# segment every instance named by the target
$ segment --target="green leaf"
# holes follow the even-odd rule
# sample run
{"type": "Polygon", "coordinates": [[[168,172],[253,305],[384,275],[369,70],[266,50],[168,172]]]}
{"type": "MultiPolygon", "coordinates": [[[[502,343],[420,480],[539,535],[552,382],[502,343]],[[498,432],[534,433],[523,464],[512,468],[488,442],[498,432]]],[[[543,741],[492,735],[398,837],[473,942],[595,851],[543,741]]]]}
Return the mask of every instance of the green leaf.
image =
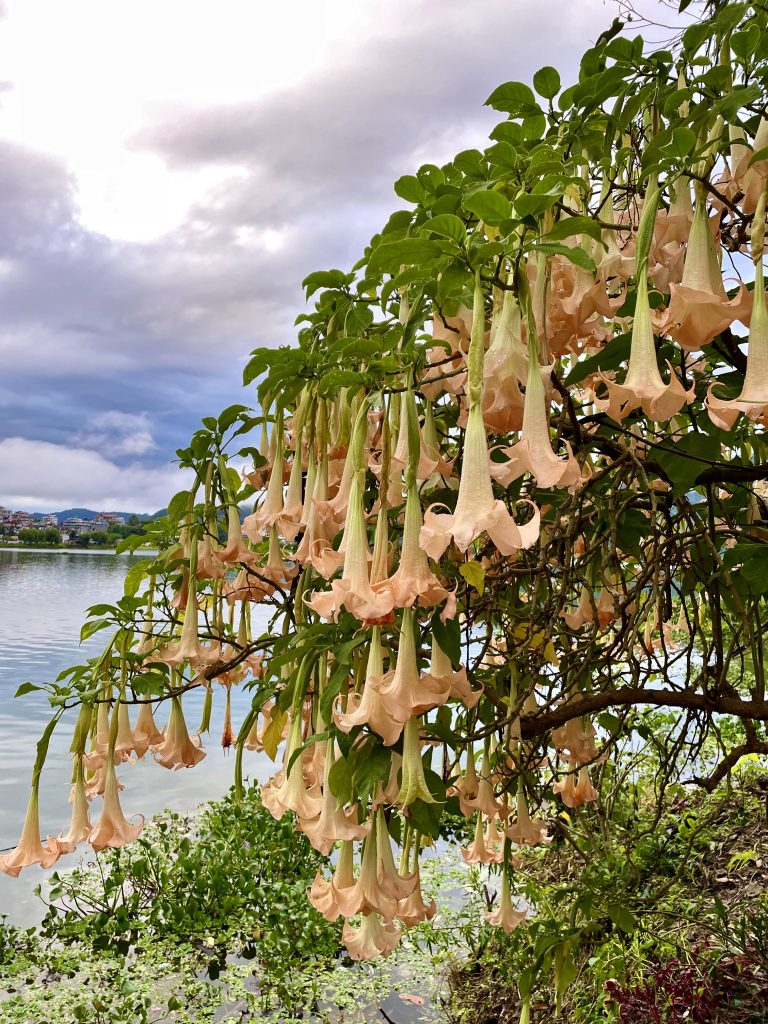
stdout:
{"type": "Polygon", "coordinates": [[[470,561],[461,564],[459,571],[468,584],[477,591],[480,597],[484,591],[485,571],[481,563],[474,561],[470,561]]]}
{"type": "Polygon", "coordinates": [[[560,76],[557,70],[551,66],[545,66],[535,73],[533,77],[533,84],[536,92],[544,98],[550,100],[554,98],[560,90],[561,86],[560,76]]]}
{"type": "Polygon", "coordinates": [[[396,272],[404,265],[416,265],[431,262],[440,257],[443,253],[442,245],[436,241],[416,237],[380,243],[372,253],[368,262],[368,269],[372,272],[396,272]]]}
{"type": "Polygon", "coordinates": [[[432,232],[451,239],[461,244],[465,242],[467,234],[467,230],[465,224],[458,216],[451,214],[441,214],[425,222],[423,228],[432,232]]]}
{"type": "Polygon", "coordinates": [[[395,182],[394,186],[394,190],[397,195],[404,200],[415,204],[423,201],[427,194],[426,190],[416,176],[412,175],[404,175],[395,182]]]}
{"type": "Polygon", "coordinates": [[[330,288],[337,289],[343,287],[346,283],[346,276],[343,271],[336,269],[331,270],[317,271],[310,274],[302,281],[302,286],[306,291],[306,297],[308,298],[320,288],[330,288]]]}
{"type": "Polygon", "coordinates": [[[594,220],[585,216],[571,216],[563,218],[555,223],[550,231],[544,236],[547,242],[554,242],[578,235],[586,234],[597,241],[602,243],[602,235],[600,227],[594,220]]]}
{"type": "Polygon", "coordinates": [[[332,370],[323,376],[318,385],[318,394],[325,397],[329,396],[334,397],[342,387],[355,387],[365,383],[365,376],[361,373],[350,370],[332,370]]]}
{"type": "Polygon", "coordinates": [[[565,379],[564,384],[569,387],[579,383],[587,377],[601,370],[603,371],[614,370],[628,359],[631,341],[631,333],[626,333],[611,340],[600,352],[577,363],[565,379]]]}
{"type": "Polygon", "coordinates": [[[537,216],[543,213],[551,207],[558,200],[556,195],[524,193],[515,198],[513,204],[515,213],[517,217],[522,218],[529,216],[537,216]]]}
{"type": "Polygon", "coordinates": [[[750,167],[757,162],[768,159],[768,147],[764,147],[754,153],[750,158],[748,166],[750,167]]]}
{"type": "Polygon", "coordinates": [[[85,622],[81,628],[80,635],[81,643],[97,632],[111,625],[111,620],[107,619],[93,619],[85,622]]]}
{"type": "Polygon", "coordinates": [[[507,199],[499,193],[491,190],[479,190],[463,198],[463,206],[485,223],[495,226],[511,216],[511,205],[507,199]]]}
{"type": "Polygon", "coordinates": [[[534,114],[541,113],[541,109],[538,105],[533,92],[528,85],[518,82],[508,82],[501,85],[494,90],[484,103],[494,109],[508,113],[513,117],[522,117],[534,114]]]}
{"type": "Polygon", "coordinates": [[[560,255],[564,256],[575,265],[583,269],[594,272],[596,268],[594,261],[590,255],[582,248],[577,246],[571,247],[554,243],[539,243],[531,246],[531,251],[538,251],[553,255],[560,255]]]}
{"type": "Polygon", "coordinates": [[[14,699],[23,696],[28,693],[41,690],[43,688],[30,682],[25,682],[18,687],[14,695],[14,699]]]}
{"type": "Polygon", "coordinates": [[[146,577],[147,573],[147,569],[151,564],[151,560],[147,559],[143,559],[130,566],[126,573],[124,585],[124,593],[128,596],[135,596],[142,582],[146,577]]]}
{"type": "Polygon", "coordinates": [[[675,441],[674,447],[668,446],[653,448],[653,458],[659,464],[671,483],[673,494],[683,494],[690,490],[699,475],[719,460],[721,448],[718,438],[705,434],[692,432],[675,441]]]}

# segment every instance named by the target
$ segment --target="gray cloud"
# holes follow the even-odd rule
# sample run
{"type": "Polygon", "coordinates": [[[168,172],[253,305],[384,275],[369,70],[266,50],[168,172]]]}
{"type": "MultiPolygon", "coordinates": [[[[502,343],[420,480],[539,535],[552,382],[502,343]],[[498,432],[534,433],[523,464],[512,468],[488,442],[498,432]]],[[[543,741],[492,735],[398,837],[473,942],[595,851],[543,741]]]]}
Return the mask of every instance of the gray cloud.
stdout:
{"type": "MultiPolygon", "coordinates": [[[[290,343],[294,335],[293,321],[304,306],[300,280],[315,267],[351,266],[370,237],[401,202],[392,192],[392,180],[427,161],[441,163],[462,147],[482,146],[498,116],[481,105],[497,83],[513,78],[528,79],[541,63],[559,64],[565,80],[575,72],[575,58],[606,23],[606,9],[594,0],[569,4],[479,0],[473,3],[397,0],[389,10],[380,35],[337,52],[332,62],[293,87],[252,102],[157,109],[130,144],[161,156],[171,171],[219,167],[233,171],[192,208],[182,226],[146,244],[116,241],[84,229],[78,220],[77,183],[58,160],[0,141],[0,412],[1,435],[81,450],[84,439],[122,467],[159,466],[186,440],[201,416],[249,396],[239,389],[242,365],[253,346],[290,343]],[[98,441],[92,424],[108,414],[146,417],[145,431],[156,447],[121,451],[112,431],[98,441]]],[[[92,465],[80,455],[73,466],[92,465]]],[[[15,441],[14,458],[23,450],[15,441]]]]}

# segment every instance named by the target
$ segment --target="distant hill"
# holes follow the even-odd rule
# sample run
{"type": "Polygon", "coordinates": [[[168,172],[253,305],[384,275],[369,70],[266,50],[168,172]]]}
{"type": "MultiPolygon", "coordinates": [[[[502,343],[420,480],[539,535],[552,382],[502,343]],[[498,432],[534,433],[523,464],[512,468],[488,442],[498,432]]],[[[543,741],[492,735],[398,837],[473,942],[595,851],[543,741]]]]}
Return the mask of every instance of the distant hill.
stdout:
{"type": "MultiPolygon", "coordinates": [[[[60,524],[66,520],[72,518],[79,518],[88,521],[95,519],[99,515],[104,514],[103,510],[97,511],[85,508],[70,508],[62,511],[51,513],[44,513],[36,512],[30,513],[34,518],[39,518],[45,515],[55,514],[60,524]]],[[[107,513],[124,517],[127,521],[132,515],[136,515],[139,520],[149,520],[157,517],[157,513],[153,514],[120,512],[110,512],[107,513]]]]}

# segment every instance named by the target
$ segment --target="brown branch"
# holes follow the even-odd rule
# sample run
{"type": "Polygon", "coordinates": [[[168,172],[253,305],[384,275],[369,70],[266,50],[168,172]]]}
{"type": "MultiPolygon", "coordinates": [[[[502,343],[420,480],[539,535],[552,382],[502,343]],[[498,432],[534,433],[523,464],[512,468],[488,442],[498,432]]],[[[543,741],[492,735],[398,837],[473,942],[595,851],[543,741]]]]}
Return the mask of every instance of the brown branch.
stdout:
{"type": "Polygon", "coordinates": [[[713,772],[708,777],[700,777],[694,776],[691,780],[686,780],[686,784],[698,785],[711,793],[736,764],[742,756],[753,753],[768,755],[768,743],[760,741],[753,735],[746,742],[735,747],[724,757],[713,772]]]}

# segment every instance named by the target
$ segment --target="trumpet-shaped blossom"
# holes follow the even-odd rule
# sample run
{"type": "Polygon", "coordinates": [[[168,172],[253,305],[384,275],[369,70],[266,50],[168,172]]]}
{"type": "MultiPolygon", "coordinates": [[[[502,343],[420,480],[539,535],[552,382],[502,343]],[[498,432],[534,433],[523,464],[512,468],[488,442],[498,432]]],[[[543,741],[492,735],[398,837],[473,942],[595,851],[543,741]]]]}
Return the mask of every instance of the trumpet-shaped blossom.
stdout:
{"type": "Polygon", "coordinates": [[[519,785],[516,798],[517,814],[517,820],[506,828],[506,835],[514,844],[533,846],[551,841],[544,823],[536,819],[531,819],[526,798],[521,785],[519,785]]]}
{"type": "Polygon", "coordinates": [[[342,934],[342,941],[345,946],[350,957],[354,960],[363,960],[389,956],[394,951],[400,940],[401,934],[395,925],[380,918],[377,914],[371,912],[363,914],[360,925],[356,927],[349,921],[345,922],[342,934]]]}
{"type": "Polygon", "coordinates": [[[608,391],[608,399],[595,398],[595,404],[613,419],[619,422],[636,409],[641,408],[647,418],[654,421],[665,421],[677,414],[684,404],[692,402],[696,394],[693,388],[686,390],[669,363],[670,383],[665,383],[658,368],[646,279],[644,270],[638,278],[635,314],[632,329],[630,355],[627,373],[623,384],[616,383],[601,373],[600,377],[608,391]]]}
{"type": "Polygon", "coordinates": [[[371,636],[365,680],[360,691],[349,693],[345,712],[335,708],[333,713],[334,721],[338,728],[347,733],[357,726],[366,724],[381,737],[386,746],[390,746],[397,742],[402,732],[404,721],[393,717],[385,707],[377,685],[378,680],[384,676],[383,657],[380,627],[374,627],[371,632],[371,636]]]}
{"type": "Polygon", "coordinates": [[[410,607],[416,604],[422,607],[431,607],[440,603],[449,597],[449,593],[429,567],[427,556],[419,541],[422,524],[422,515],[416,484],[414,480],[408,487],[402,549],[399,566],[393,575],[381,586],[391,591],[395,608],[410,607]]]}
{"type": "Polygon", "coordinates": [[[125,819],[120,803],[118,786],[114,766],[110,759],[106,767],[106,778],[104,794],[104,802],[100,819],[91,831],[88,840],[96,852],[109,848],[119,848],[135,840],[141,831],[144,823],[143,816],[139,815],[140,820],[138,824],[132,824],[125,819]]]}
{"type": "Polygon", "coordinates": [[[420,675],[417,662],[414,612],[407,608],[403,613],[395,670],[370,680],[370,684],[378,690],[384,710],[396,721],[403,725],[414,715],[418,715],[444,704],[448,699],[450,688],[427,674],[420,675]]]}
{"type": "Polygon", "coordinates": [[[718,384],[713,384],[709,389],[706,403],[710,418],[717,427],[726,430],[731,430],[740,413],[744,413],[749,420],[765,419],[768,409],[768,307],[766,301],[763,264],[762,260],[764,207],[764,199],[757,209],[760,214],[760,239],[757,245],[753,244],[753,255],[757,253],[753,308],[750,326],[746,371],[741,391],[738,397],[731,401],[719,398],[713,393],[718,384]]]}
{"type": "Polygon", "coordinates": [[[470,409],[465,437],[463,461],[457,503],[453,514],[435,512],[436,505],[431,506],[425,514],[420,536],[421,548],[437,562],[452,540],[464,552],[475,539],[486,533],[502,555],[510,555],[519,550],[531,547],[538,538],[540,530],[540,514],[534,505],[532,519],[524,525],[517,525],[504,503],[493,496],[490,461],[481,406],[479,404],[470,409]]]}
{"type": "Polygon", "coordinates": [[[525,910],[519,911],[512,904],[509,871],[505,868],[502,872],[502,888],[499,903],[495,910],[485,912],[486,921],[493,926],[502,928],[507,933],[511,932],[521,925],[526,918],[527,914],[525,910]]]}
{"type": "Polygon", "coordinates": [[[574,490],[581,480],[581,469],[566,441],[566,458],[562,459],[555,454],[551,444],[546,394],[538,362],[535,345],[532,344],[529,353],[529,365],[525,397],[525,407],[520,441],[513,446],[502,449],[508,458],[508,462],[491,464],[491,474],[505,486],[527,471],[534,477],[541,488],[564,487],[574,490]]]}
{"type": "Polygon", "coordinates": [[[356,840],[362,839],[367,833],[370,827],[367,823],[358,823],[358,809],[356,805],[346,810],[340,805],[329,784],[329,774],[334,762],[334,741],[329,739],[325,759],[322,810],[315,819],[300,819],[297,824],[298,829],[306,835],[313,847],[325,856],[329,855],[334,845],[339,841],[356,840]]]}
{"type": "Polygon", "coordinates": [[[420,730],[420,724],[418,716],[414,716],[406,722],[403,732],[403,758],[401,782],[401,787],[395,802],[404,809],[417,800],[427,803],[435,803],[426,781],[421,753],[420,730]]]}
{"type": "Polygon", "coordinates": [[[92,826],[89,818],[88,801],[85,787],[84,770],[81,754],[76,755],[75,780],[71,817],[68,831],[57,838],[64,852],[71,852],[81,843],[87,840],[92,830],[92,826]]]}
{"type": "Polygon", "coordinates": [[[67,849],[60,841],[48,835],[45,845],[40,840],[38,797],[38,784],[34,783],[29,802],[20,839],[17,847],[0,857],[0,871],[17,878],[22,868],[38,863],[43,869],[52,866],[67,849]]]}
{"type": "Polygon", "coordinates": [[[440,646],[435,635],[432,637],[430,675],[440,682],[441,686],[449,685],[449,698],[459,700],[468,708],[474,708],[485,689],[481,686],[476,690],[472,690],[467,675],[466,668],[462,665],[458,670],[454,670],[449,657],[440,646]]]}
{"type": "Polygon", "coordinates": [[[190,737],[184,717],[180,698],[175,696],[172,700],[168,724],[164,735],[163,742],[154,749],[154,757],[157,763],[170,770],[176,770],[182,767],[193,767],[203,759],[206,755],[199,745],[194,743],[190,737]]]}

